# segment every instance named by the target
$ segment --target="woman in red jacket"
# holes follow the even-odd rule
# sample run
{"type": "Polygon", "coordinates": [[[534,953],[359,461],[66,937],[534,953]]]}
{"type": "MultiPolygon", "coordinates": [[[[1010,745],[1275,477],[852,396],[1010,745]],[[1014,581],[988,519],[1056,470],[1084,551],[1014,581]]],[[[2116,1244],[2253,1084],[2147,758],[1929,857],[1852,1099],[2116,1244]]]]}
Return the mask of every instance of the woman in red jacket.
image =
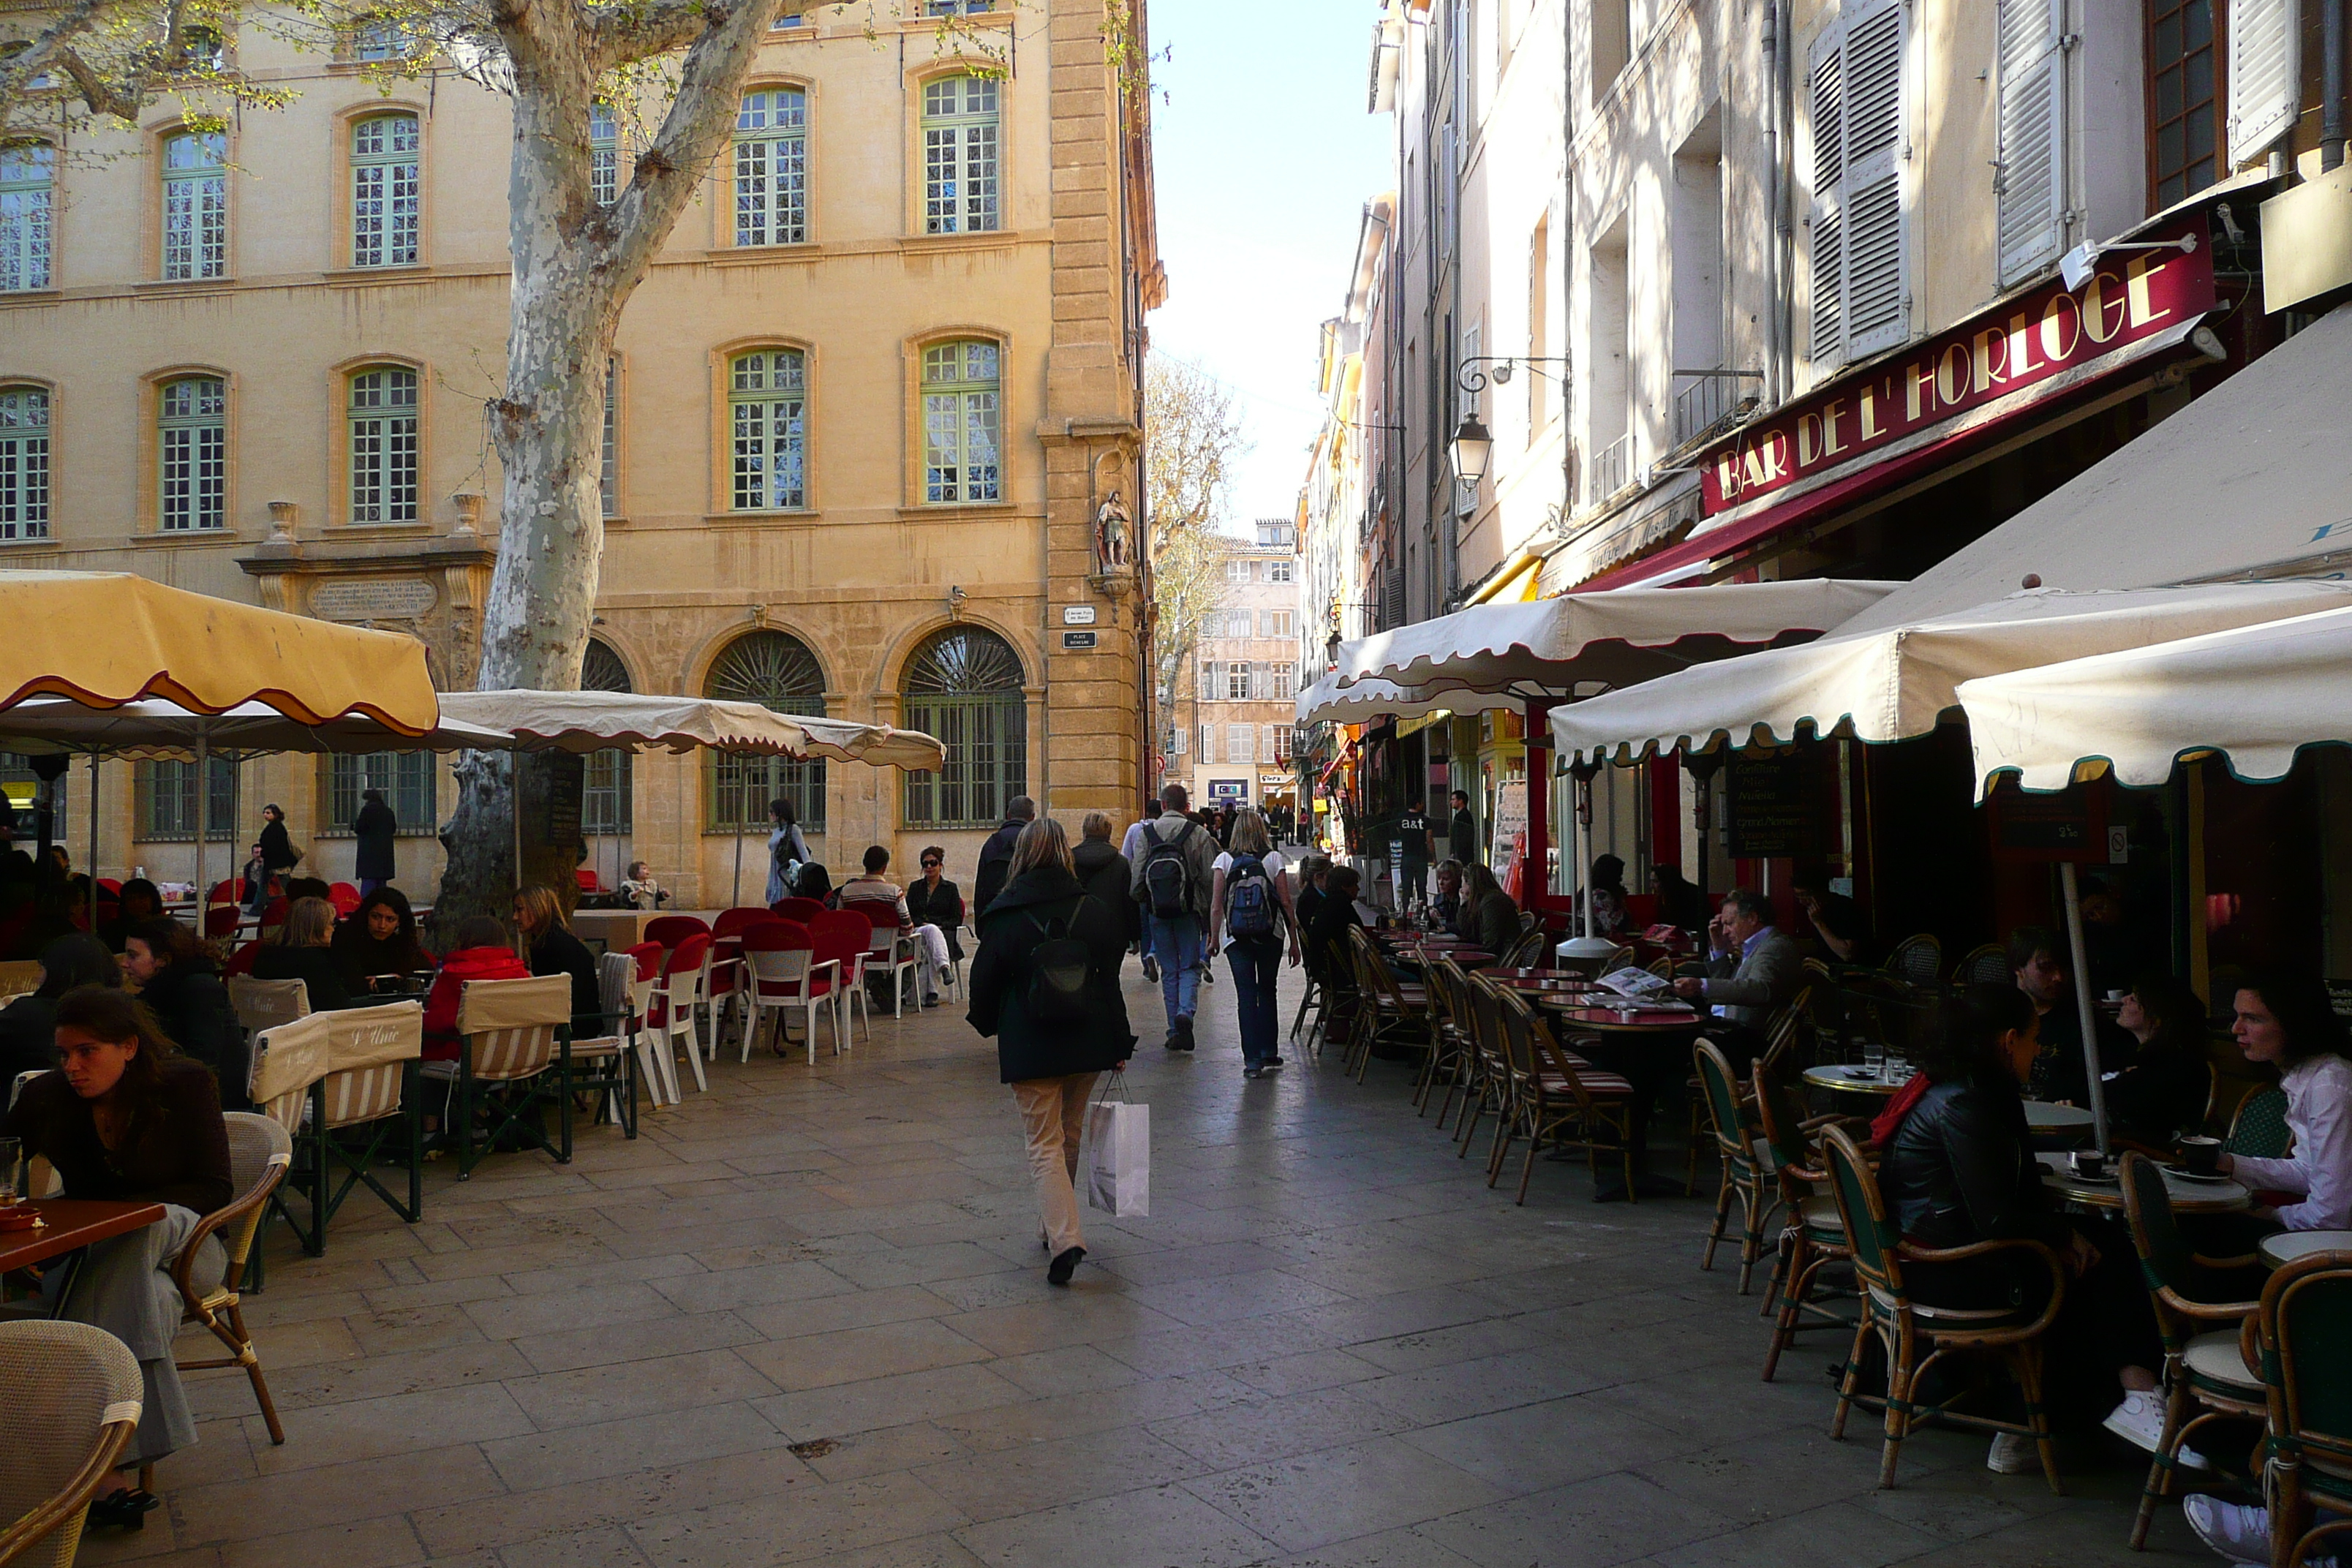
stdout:
{"type": "Polygon", "coordinates": [[[456,948],[442,959],[426,1001],[423,1023],[425,1059],[455,1059],[458,1054],[460,1040],[457,1026],[463,985],[470,980],[530,979],[530,971],[516,953],[505,927],[492,916],[471,916],[457,927],[456,948]]]}

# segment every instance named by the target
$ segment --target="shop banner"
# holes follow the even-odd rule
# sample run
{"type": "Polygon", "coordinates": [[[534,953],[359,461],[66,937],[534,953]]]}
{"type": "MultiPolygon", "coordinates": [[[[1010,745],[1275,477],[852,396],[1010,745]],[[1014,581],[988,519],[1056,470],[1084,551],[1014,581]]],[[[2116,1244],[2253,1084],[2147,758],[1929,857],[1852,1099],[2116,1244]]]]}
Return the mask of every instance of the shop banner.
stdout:
{"type": "Polygon", "coordinates": [[[2080,289],[2069,290],[2059,281],[2012,300],[1960,327],[1835,383],[1739,432],[1702,458],[1705,510],[1708,517],[1826,472],[1864,463],[1874,453],[1997,399],[2085,368],[2214,309],[2215,296],[2210,248],[2202,215],[2141,237],[2146,242],[2189,240],[2195,248],[2116,251],[2105,257],[2080,289]]]}

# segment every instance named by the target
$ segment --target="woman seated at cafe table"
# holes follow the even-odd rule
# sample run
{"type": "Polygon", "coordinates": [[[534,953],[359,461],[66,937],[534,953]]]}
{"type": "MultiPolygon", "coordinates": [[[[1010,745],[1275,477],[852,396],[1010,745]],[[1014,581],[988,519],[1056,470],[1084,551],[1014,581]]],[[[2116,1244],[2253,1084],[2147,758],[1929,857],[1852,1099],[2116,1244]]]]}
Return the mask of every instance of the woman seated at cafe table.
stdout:
{"type": "Polygon", "coordinates": [[[399,889],[385,885],[366,895],[352,916],[336,927],[331,949],[351,993],[399,988],[409,977],[432,972],[434,958],[418,942],[415,914],[405,895],[399,889]]]}
{"type": "Polygon", "coordinates": [[[1521,930],[1518,907],[1501,888],[1492,870],[1482,863],[1473,863],[1465,868],[1463,910],[1457,934],[1499,959],[1517,942],[1521,930]]]}
{"type": "Polygon", "coordinates": [[[533,976],[567,975],[572,985],[573,1038],[588,1040],[604,1033],[601,994],[596,958],[569,926],[557,893],[551,888],[536,885],[521,889],[516,895],[513,907],[515,921],[528,945],[530,972],[533,976]]]}
{"type": "MultiPolygon", "coordinates": [[[[138,1432],[89,1511],[91,1522],[137,1528],[158,1500],[125,1475],[193,1444],[197,1436],[172,1352],[183,1312],[179,1290],[166,1270],[204,1216],[229,1204],[233,1192],[229,1148],[213,1075],[204,1065],[177,1054],[143,1005],[121,990],[90,985],[68,993],[57,1002],[54,1037],[63,1067],[29,1082],[5,1121],[5,1135],[22,1140],[25,1156],[47,1158],[62,1181],[65,1197],[163,1205],[162,1220],[89,1247],[60,1313],[57,1298],[68,1271],[52,1267],[42,1277],[50,1312],[102,1328],[124,1342],[140,1363],[145,1388],[138,1432]]],[[[201,1289],[217,1281],[226,1261],[216,1239],[205,1240],[192,1280],[201,1289]]]]}
{"type": "Polygon", "coordinates": [[[2293,1152],[2281,1159],[2223,1154],[2218,1168],[2269,1202],[2257,1203],[2252,1218],[2293,1230],[2342,1229],[2352,1226],[2352,1062],[2347,1062],[2347,1026],[2334,1012],[2326,984],[2312,974],[2270,973],[2247,976],[2235,993],[2233,1035],[2245,1058],[2278,1068],[2288,1102],[2284,1119],[2293,1136],[2293,1152]]]}
{"type": "MultiPolygon", "coordinates": [[[[2062,1215],[2045,1197],[2020,1093],[2038,1050],[2037,1017],[2030,997],[2010,985],[1976,985],[1945,1004],[1927,1029],[1920,1067],[1929,1084],[1885,1142],[1879,1181],[1906,1242],[1920,1248],[1949,1249],[1990,1240],[2031,1240],[2048,1247],[2070,1278],[2057,1319],[2042,1342],[2047,1403],[2057,1428],[2087,1426],[2105,1410],[2106,1428],[2151,1451],[2160,1441],[2164,1403],[2152,1370],[2162,1359],[2155,1321],[2131,1243],[2120,1227],[2062,1215]]],[[[2048,1300],[2055,1283],[2045,1261],[2021,1248],[1958,1260],[1904,1263],[1909,1294],[1920,1303],[1957,1310],[2011,1309],[2031,1319],[2048,1300]]],[[[2039,1468],[2033,1443],[2020,1434],[1995,1436],[1986,1464],[2000,1473],[2024,1473],[2039,1468]]]]}
{"type": "Polygon", "coordinates": [[[342,969],[331,947],[335,927],[333,906],[323,900],[305,898],[290,904],[276,939],[267,943],[257,955],[250,973],[258,980],[301,980],[305,984],[309,1005],[313,1012],[338,1010],[352,1005],[342,969]]]}
{"type": "Polygon", "coordinates": [[[16,997],[0,1013],[0,1095],[5,1095],[19,1073],[51,1069],[58,1064],[55,1042],[55,1019],[59,998],[86,984],[118,989],[121,983],[119,963],[98,938],[79,932],[57,938],[44,950],[39,960],[43,978],[34,992],[16,997]]]}
{"type": "Polygon", "coordinates": [[[2112,1135],[2155,1149],[2168,1149],[2178,1135],[2200,1130],[2213,1079],[2205,1047],[2206,1005],[2191,989],[2166,974],[2144,975],[2124,997],[2117,1017],[2119,1027],[2137,1043],[2129,1061],[2106,1076],[2103,1091],[2112,1135]]]}
{"type": "Polygon", "coordinates": [[[456,1027],[465,984],[472,980],[531,979],[531,972],[519,957],[505,927],[492,916],[476,915],[460,921],[456,933],[457,947],[442,959],[426,1000],[422,1022],[424,1043],[421,1055],[424,1059],[455,1060],[458,1056],[462,1039],[456,1027]]]}

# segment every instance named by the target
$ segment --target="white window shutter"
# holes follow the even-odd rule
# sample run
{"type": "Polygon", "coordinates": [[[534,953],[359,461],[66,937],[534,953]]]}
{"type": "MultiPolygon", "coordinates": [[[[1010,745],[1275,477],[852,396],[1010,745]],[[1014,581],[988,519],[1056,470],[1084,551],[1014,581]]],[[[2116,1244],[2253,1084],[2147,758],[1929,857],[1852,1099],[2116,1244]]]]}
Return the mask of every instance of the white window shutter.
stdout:
{"type": "Polygon", "coordinates": [[[1204,722],[1201,727],[1201,742],[1198,756],[1200,762],[1204,764],[1213,763],[1215,760],[1214,739],[1214,726],[1204,722]]]}
{"type": "Polygon", "coordinates": [[[1832,21],[1815,41],[1808,73],[1812,173],[1812,221],[1811,239],[1811,337],[1810,357],[1819,368],[1842,360],[1844,295],[1843,226],[1844,150],[1843,27],[1832,21]]]}
{"type": "Polygon", "coordinates": [[[2297,117],[2299,94],[2299,25],[2294,0],[2232,0],[2227,11],[2229,52],[2227,155],[2231,170],[2253,160],[2290,130],[2297,117]]]}
{"type": "Polygon", "coordinates": [[[1904,6],[1896,0],[1852,17],[1848,24],[1844,51],[1845,205],[1843,236],[1846,279],[1846,358],[1858,359],[1900,344],[1908,337],[1907,282],[1902,171],[1906,140],[1902,83],[1905,47],[1904,6]]]}
{"type": "Polygon", "coordinates": [[[2063,249],[2066,203],[2064,0],[2000,0],[1998,26],[1999,177],[1996,188],[2000,282],[2005,287],[2024,279],[2053,261],[2063,249]]]}

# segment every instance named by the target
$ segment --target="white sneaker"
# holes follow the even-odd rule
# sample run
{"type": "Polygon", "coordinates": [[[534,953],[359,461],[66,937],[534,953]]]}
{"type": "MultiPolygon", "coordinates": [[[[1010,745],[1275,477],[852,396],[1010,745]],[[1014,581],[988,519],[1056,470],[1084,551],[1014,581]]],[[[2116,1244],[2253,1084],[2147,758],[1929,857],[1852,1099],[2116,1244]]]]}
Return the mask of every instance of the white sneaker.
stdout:
{"type": "Polygon", "coordinates": [[[2269,1517],[2265,1508],[2231,1503],[2207,1494],[2190,1494],[2182,1500],[2182,1515],[2199,1539],[2227,1560],[2268,1563],[2271,1552],[2269,1517]]]}
{"type": "Polygon", "coordinates": [[[2026,1434],[2000,1432],[1994,1435],[1986,1461],[1987,1468],[1996,1473],[2006,1475],[2038,1473],[2042,1468],[2035,1439],[2026,1434]]]}
{"type": "MultiPolygon", "coordinates": [[[[2165,1397],[2158,1392],[2131,1390],[2102,1423],[2106,1429],[2152,1455],[2160,1452],[2164,1439],[2165,1397]]],[[[2185,1469],[2207,1471],[2212,1468],[2209,1461],[2194,1448],[2183,1445],[2176,1452],[2176,1464],[2185,1469]]]]}

